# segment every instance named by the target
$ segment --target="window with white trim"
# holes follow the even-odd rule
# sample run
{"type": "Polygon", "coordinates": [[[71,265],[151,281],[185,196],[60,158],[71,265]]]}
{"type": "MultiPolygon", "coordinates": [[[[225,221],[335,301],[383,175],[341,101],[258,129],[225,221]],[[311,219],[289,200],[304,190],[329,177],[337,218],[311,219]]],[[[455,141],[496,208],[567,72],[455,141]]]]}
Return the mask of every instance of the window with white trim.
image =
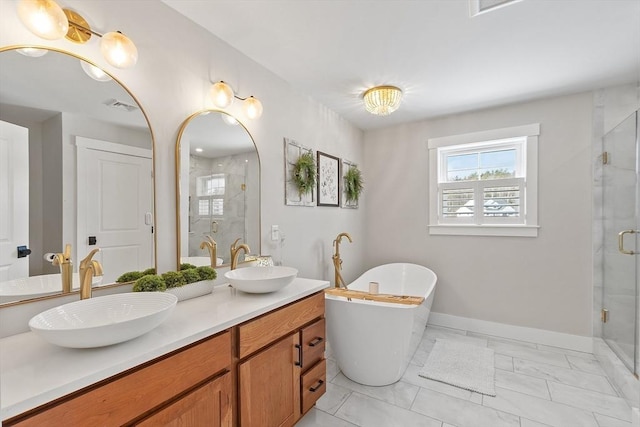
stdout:
{"type": "Polygon", "coordinates": [[[537,139],[539,132],[539,124],[432,139],[428,141],[430,162],[430,234],[486,235],[515,236],[537,236],[537,139]]]}
{"type": "Polygon", "coordinates": [[[199,176],[196,180],[196,194],[198,198],[198,216],[214,216],[219,217],[223,216],[224,211],[225,178],[224,174],[211,174],[213,175],[199,176]]]}

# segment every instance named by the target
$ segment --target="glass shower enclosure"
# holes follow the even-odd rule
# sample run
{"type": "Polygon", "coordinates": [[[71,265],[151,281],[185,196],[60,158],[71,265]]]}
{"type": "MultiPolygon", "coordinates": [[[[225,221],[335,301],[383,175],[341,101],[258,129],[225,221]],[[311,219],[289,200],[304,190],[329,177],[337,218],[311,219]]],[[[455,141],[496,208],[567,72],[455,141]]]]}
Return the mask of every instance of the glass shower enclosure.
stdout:
{"type": "Polygon", "coordinates": [[[640,371],[638,345],[638,283],[640,272],[640,190],[639,179],[640,175],[639,136],[640,132],[639,109],[604,136],[603,171],[603,306],[602,310],[603,330],[603,339],[626,366],[637,377],[640,371]]]}

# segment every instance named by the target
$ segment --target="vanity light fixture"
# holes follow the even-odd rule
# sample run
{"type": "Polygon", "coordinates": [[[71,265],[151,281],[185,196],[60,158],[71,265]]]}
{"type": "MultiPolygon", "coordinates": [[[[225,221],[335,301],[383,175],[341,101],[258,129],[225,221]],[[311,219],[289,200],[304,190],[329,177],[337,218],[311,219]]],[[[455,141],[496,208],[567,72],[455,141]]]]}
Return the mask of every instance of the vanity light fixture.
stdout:
{"type": "Polygon", "coordinates": [[[27,47],[24,48],[16,49],[17,52],[25,56],[30,57],[40,57],[45,55],[48,51],[49,50],[43,49],[27,47]]]}
{"type": "Polygon", "coordinates": [[[238,122],[236,118],[230,115],[223,114],[222,116],[222,120],[228,125],[233,126],[238,124],[238,122]]]}
{"type": "Polygon", "coordinates": [[[117,68],[129,68],[137,63],[138,55],[136,46],[130,39],[120,32],[110,32],[103,35],[91,29],[86,20],[77,12],[67,9],[62,9],[54,0],[19,0],[17,8],[19,17],[22,22],[31,32],[40,37],[49,40],[56,40],[64,37],[76,43],[86,43],[94,35],[101,38],[100,47],[102,54],[108,63],[117,68]]]}
{"type": "Polygon", "coordinates": [[[236,95],[230,85],[222,81],[220,81],[213,84],[210,90],[210,94],[213,102],[216,107],[223,109],[229,106],[235,98],[244,102],[242,108],[246,116],[250,119],[257,119],[262,115],[263,109],[261,102],[256,98],[252,96],[245,98],[240,97],[236,95]]]}
{"type": "Polygon", "coordinates": [[[375,115],[386,116],[397,110],[400,104],[402,96],[402,90],[396,87],[386,85],[388,86],[379,86],[368,89],[363,96],[365,108],[367,111],[375,115]]]}
{"type": "Polygon", "coordinates": [[[108,74],[101,69],[97,67],[92,65],[86,61],[80,60],[80,64],[83,70],[88,76],[97,81],[102,82],[110,81],[113,79],[108,74]]]}

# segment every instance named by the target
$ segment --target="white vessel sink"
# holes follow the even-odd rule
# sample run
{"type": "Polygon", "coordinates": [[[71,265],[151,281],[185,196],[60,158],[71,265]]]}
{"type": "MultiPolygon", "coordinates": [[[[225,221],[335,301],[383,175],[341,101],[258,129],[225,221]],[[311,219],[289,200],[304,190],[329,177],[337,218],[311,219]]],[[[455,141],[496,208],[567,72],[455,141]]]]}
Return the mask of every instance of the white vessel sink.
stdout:
{"type": "Polygon", "coordinates": [[[52,308],[33,317],[28,323],[32,331],[50,343],[64,347],[77,348],[89,348],[106,346],[126,341],[147,333],[162,323],[170,314],[176,305],[177,297],[171,294],[162,292],[136,292],[110,295],[77,301],[52,308]]]}
{"type": "Polygon", "coordinates": [[[249,293],[266,293],[278,291],[292,282],[296,277],[298,272],[296,268],[280,266],[272,266],[268,267],[249,267],[232,270],[225,273],[225,277],[229,280],[231,286],[241,291],[249,293]]]}
{"type": "MultiPolygon", "coordinates": [[[[62,290],[61,274],[49,274],[29,277],[0,282],[0,303],[15,301],[60,293],[62,290]]],[[[78,290],[80,282],[78,273],[73,273],[72,278],[72,284],[73,290],[78,290]]],[[[98,286],[102,281],[102,276],[94,276],[92,280],[92,286],[98,286]]]]}

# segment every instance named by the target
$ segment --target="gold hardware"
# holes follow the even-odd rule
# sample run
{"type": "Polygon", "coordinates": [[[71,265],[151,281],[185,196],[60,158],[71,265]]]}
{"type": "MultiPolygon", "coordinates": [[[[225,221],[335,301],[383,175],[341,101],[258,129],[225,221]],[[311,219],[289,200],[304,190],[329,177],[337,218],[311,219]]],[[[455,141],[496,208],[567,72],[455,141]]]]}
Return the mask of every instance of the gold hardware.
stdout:
{"type": "Polygon", "coordinates": [[[246,189],[246,184],[242,183],[244,184],[241,184],[241,191],[245,191],[246,189]]]}
{"type": "Polygon", "coordinates": [[[604,309],[604,307],[601,311],[601,320],[603,323],[607,323],[609,318],[609,313],[608,309],[604,309]]]}
{"type": "Polygon", "coordinates": [[[212,221],[210,227],[210,232],[213,233],[217,233],[218,231],[218,222],[216,221],[212,221]]]}
{"type": "Polygon", "coordinates": [[[66,243],[64,252],[56,254],[52,260],[52,264],[55,266],[59,266],[61,271],[62,291],[64,293],[70,293],[72,289],[72,272],[71,249],[71,245],[66,243]]]}
{"type": "Polygon", "coordinates": [[[237,243],[242,239],[239,238],[235,240],[235,242],[231,245],[231,249],[230,251],[231,255],[231,259],[230,270],[234,270],[237,266],[239,253],[241,249],[244,250],[245,254],[246,255],[250,253],[250,249],[248,245],[246,244],[242,244],[236,247],[237,243]]]}
{"type": "Polygon", "coordinates": [[[602,153],[602,164],[605,165],[609,164],[609,153],[605,151],[605,152],[602,153]]]}
{"type": "Polygon", "coordinates": [[[632,250],[625,250],[624,247],[624,235],[627,234],[635,234],[639,232],[638,230],[623,230],[625,231],[621,231],[618,235],[618,249],[620,253],[630,255],[634,255],[638,253],[632,250]]]}
{"type": "Polygon", "coordinates": [[[92,32],[88,23],[81,15],[74,11],[67,9],[63,9],[64,14],[66,15],[69,22],[68,32],[65,37],[66,38],[76,43],[82,44],[87,42],[91,37],[93,32],[92,32]]]}
{"type": "Polygon", "coordinates": [[[95,276],[102,276],[103,272],[101,264],[96,260],[92,260],[92,258],[100,249],[95,247],[80,263],[79,269],[80,283],[80,298],[83,299],[91,298],[92,294],[92,278],[95,276]]]}
{"type": "Polygon", "coordinates": [[[334,263],[335,277],[334,286],[337,288],[343,287],[347,290],[347,286],[344,281],[341,275],[342,260],[340,259],[339,246],[342,238],[345,237],[352,243],[352,238],[348,233],[344,232],[339,234],[333,242],[335,248],[335,252],[332,258],[334,263]]]}
{"type": "Polygon", "coordinates": [[[204,249],[207,248],[210,256],[210,264],[212,268],[215,268],[217,264],[217,243],[209,236],[205,236],[206,240],[200,243],[200,249],[204,249]]]}

